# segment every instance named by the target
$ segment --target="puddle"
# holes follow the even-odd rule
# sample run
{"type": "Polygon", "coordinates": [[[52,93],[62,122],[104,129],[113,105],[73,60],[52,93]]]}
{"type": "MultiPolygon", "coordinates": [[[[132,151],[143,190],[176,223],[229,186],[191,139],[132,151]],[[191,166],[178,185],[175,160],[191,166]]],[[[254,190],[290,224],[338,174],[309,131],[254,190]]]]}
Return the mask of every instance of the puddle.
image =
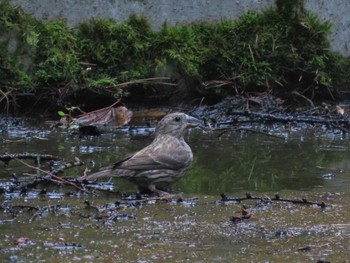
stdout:
{"type": "MultiPolygon", "coordinates": [[[[55,262],[59,261],[70,262],[273,262],[316,262],[323,259],[332,262],[347,262],[350,244],[350,211],[347,206],[350,201],[350,166],[348,150],[350,146],[349,140],[344,134],[326,132],[322,126],[311,129],[285,129],[273,125],[270,130],[272,136],[243,130],[220,133],[197,130],[191,130],[186,138],[194,152],[194,163],[186,176],[172,186],[172,190],[184,193],[180,199],[162,200],[139,200],[134,196],[124,195],[123,199],[120,193],[133,193],[137,190],[131,183],[116,179],[90,188],[89,193],[80,191],[70,186],[55,186],[42,184],[24,191],[11,191],[17,182],[28,176],[39,176],[36,172],[16,161],[11,161],[8,166],[0,161],[0,187],[2,191],[0,198],[0,261],[19,262],[55,262]],[[323,208],[316,205],[305,205],[288,202],[272,202],[268,205],[257,206],[256,200],[243,200],[239,202],[220,202],[222,192],[229,197],[245,197],[247,192],[255,196],[274,198],[277,192],[281,198],[324,202],[327,206],[323,208]],[[240,217],[243,207],[250,213],[249,218],[234,222],[233,217],[240,217]]],[[[56,129],[49,125],[22,119],[1,119],[0,153],[30,153],[49,154],[62,157],[66,161],[73,160],[76,156],[85,162],[85,166],[75,167],[66,171],[64,175],[71,178],[82,176],[86,167],[94,171],[101,167],[112,163],[150,143],[152,139],[148,136],[152,129],[122,129],[114,134],[103,134],[98,137],[79,138],[68,131],[56,129]]]]}

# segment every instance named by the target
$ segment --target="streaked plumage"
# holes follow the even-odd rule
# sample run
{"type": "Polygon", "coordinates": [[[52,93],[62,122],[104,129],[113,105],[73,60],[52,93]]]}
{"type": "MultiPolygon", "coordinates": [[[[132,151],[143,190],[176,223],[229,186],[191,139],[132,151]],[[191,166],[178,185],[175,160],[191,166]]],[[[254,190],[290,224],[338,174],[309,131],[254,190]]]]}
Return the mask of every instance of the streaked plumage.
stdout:
{"type": "Polygon", "coordinates": [[[186,170],[191,164],[193,157],[191,149],[183,138],[185,130],[190,127],[195,127],[201,124],[199,120],[183,113],[172,113],[165,116],[159,123],[155,132],[155,138],[151,144],[141,150],[121,161],[113,165],[103,168],[98,172],[90,175],[85,179],[94,179],[106,176],[111,176],[125,178],[136,184],[141,192],[149,192],[162,193],[159,189],[175,181],[184,175],[186,170]]]}

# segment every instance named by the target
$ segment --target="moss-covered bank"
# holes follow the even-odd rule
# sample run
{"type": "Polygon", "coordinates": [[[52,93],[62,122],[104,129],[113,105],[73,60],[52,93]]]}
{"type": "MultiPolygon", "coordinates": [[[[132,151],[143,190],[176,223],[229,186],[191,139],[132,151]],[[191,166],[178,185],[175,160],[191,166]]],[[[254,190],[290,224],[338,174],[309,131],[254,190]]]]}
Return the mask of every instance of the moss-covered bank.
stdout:
{"type": "Polygon", "coordinates": [[[128,96],[128,99],[146,103],[150,100],[169,99],[182,100],[206,97],[219,99],[230,94],[257,92],[268,92],[289,99],[293,91],[312,99],[320,98],[335,99],[340,89],[346,89],[350,76],[348,70],[349,60],[330,50],[327,38],[331,25],[319,21],[315,15],[304,10],[301,0],[276,1],[276,7],[260,13],[248,12],[236,21],[223,21],[216,23],[202,23],[169,27],[166,23],[159,31],[152,30],[145,18],[133,16],[123,23],[117,23],[111,20],[93,19],[80,24],[76,29],[69,28],[63,20],[39,21],[26,14],[19,8],[11,5],[9,0],[0,0],[0,75],[1,101],[5,107],[14,106],[20,95],[26,95],[24,101],[32,97],[34,101],[47,101],[51,105],[65,106],[67,98],[84,90],[89,90],[89,94],[102,94],[109,98],[128,96]]]}

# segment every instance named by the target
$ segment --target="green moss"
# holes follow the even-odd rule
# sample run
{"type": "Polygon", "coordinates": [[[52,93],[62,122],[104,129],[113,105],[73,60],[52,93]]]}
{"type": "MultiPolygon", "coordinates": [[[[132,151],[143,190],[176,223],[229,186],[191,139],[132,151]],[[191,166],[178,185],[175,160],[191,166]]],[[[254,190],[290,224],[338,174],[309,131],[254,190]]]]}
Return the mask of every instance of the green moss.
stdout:
{"type": "Polygon", "coordinates": [[[99,19],[93,19],[82,23],[78,29],[78,35],[79,51],[81,55],[81,60],[90,63],[92,69],[89,73],[89,78],[97,78],[101,75],[108,75],[114,78],[119,82],[148,77],[152,74],[151,65],[153,63],[151,59],[150,41],[153,37],[154,33],[150,28],[147,21],[143,18],[132,16],[126,22],[118,24],[111,20],[99,19]]]}
{"type": "Polygon", "coordinates": [[[35,33],[35,26],[37,25],[37,21],[17,8],[11,6],[8,0],[4,1],[0,1],[0,76],[1,74],[0,83],[0,88],[16,89],[18,88],[28,90],[34,87],[33,82],[31,61],[34,55],[37,36],[35,33]]]}
{"type": "Polygon", "coordinates": [[[170,67],[172,71],[166,73],[174,75],[181,74],[187,74],[191,76],[195,76],[199,74],[198,70],[199,68],[201,48],[199,45],[196,34],[192,27],[188,26],[176,26],[170,27],[165,23],[157,34],[152,42],[152,53],[155,54],[158,62],[156,66],[158,71],[161,71],[170,67]]]}
{"type": "Polygon", "coordinates": [[[39,27],[37,29],[40,36],[37,46],[37,50],[35,62],[35,73],[34,75],[40,85],[57,85],[70,83],[72,87],[76,85],[78,81],[80,73],[79,56],[77,45],[76,33],[67,27],[65,21],[58,20],[54,20],[43,24],[39,27]]]}
{"type": "MultiPolygon", "coordinates": [[[[276,94],[283,94],[296,90],[311,98],[318,94],[333,97],[337,92],[336,87],[345,86],[349,83],[350,77],[347,69],[350,61],[329,50],[328,34],[331,28],[329,23],[319,21],[315,15],[305,11],[301,0],[276,0],[276,8],[266,10],[260,13],[248,12],[235,21],[223,21],[216,23],[202,23],[172,26],[165,24],[157,31],[152,30],[144,17],[132,16],[126,21],[121,23],[105,19],[93,19],[83,22],[76,29],[69,28],[63,20],[40,22],[10,4],[9,0],[0,0],[0,84],[2,89],[12,89],[19,93],[31,90],[38,92],[44,87],[54,89],[63,87],[69,92],[82,88],[103,89],[108,88],[113,96],[123,96],[125,89],[119,89],[117,84],[129,81],[157,76],[170,77],[175,83],[183,79],[190,89],[199,90],[205,95],[218,94],[224,95],[239,92],[263,91],[267,90],[276,94]],[[213,80],[221,82],[219,86],[211,85],[193,87],[192,83],[212,83],[213,80]]],[[[168,89],[159,89],[160,93],[167,93],[168,89]]],[[[138,82],[138,87],[143,86],[138,82]]]]}
{"type": "Polygon", "coordinates": [[[218,25],[202,25],[199,30],[205,29],[202,41],[208,48],[206,60],[202,65],[202,76],[207,80],[229,80],[231,85],[226,88],[230,91],[230,87],[234,87],[246,92],[260,90],[269,90],[275,93],[289,92],[295,90],[303,93],[308,90],[307,95],[313,98],[316,93],[336,93],[335,87],[339,84],[338,72],[343,72],[341,80],[349,82],[349,76],[340,65],[346,63],[345,59],[329,50],[329,44],[327,37],[330,30],[330,24],[320,22],[315,15],[298,9],[288,19],[280,9],[284,10],[280,5],[279,9],[270,9],[261,13],[251,12],[246,13],[239,19],[233,22],[223,22],[218,25]]]}

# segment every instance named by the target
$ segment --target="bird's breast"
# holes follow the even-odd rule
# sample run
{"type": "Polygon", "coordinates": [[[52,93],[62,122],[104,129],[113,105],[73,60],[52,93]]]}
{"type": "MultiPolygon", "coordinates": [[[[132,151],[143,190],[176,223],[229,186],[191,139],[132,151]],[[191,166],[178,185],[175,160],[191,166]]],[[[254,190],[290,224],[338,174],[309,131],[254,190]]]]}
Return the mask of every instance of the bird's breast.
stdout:
{"type": "Polygon", "coordinates": [[[191,149],[189,145],[183,140],[182,142],[181,140],[177,149],[177,153],[178,159],[181,159],[184,164],[187,164],[184,166],[190,165],[193,159],[193,154],[191,149]]]}
{"type": "Polygon", "coordinates": [[[178,138],[171,136],[159,136],[155,142],[153,143],[154,147],[152,147],[154,151],[154,156],[158,155],[162,155],[162,156],[167,158],[170,160],[175,161],[178,165],[176,166],[181,166],[184,168],[190,165],[193,159],[193,156],[192,151],[190,147],[185,141],[183,138],[178,138]]]}

